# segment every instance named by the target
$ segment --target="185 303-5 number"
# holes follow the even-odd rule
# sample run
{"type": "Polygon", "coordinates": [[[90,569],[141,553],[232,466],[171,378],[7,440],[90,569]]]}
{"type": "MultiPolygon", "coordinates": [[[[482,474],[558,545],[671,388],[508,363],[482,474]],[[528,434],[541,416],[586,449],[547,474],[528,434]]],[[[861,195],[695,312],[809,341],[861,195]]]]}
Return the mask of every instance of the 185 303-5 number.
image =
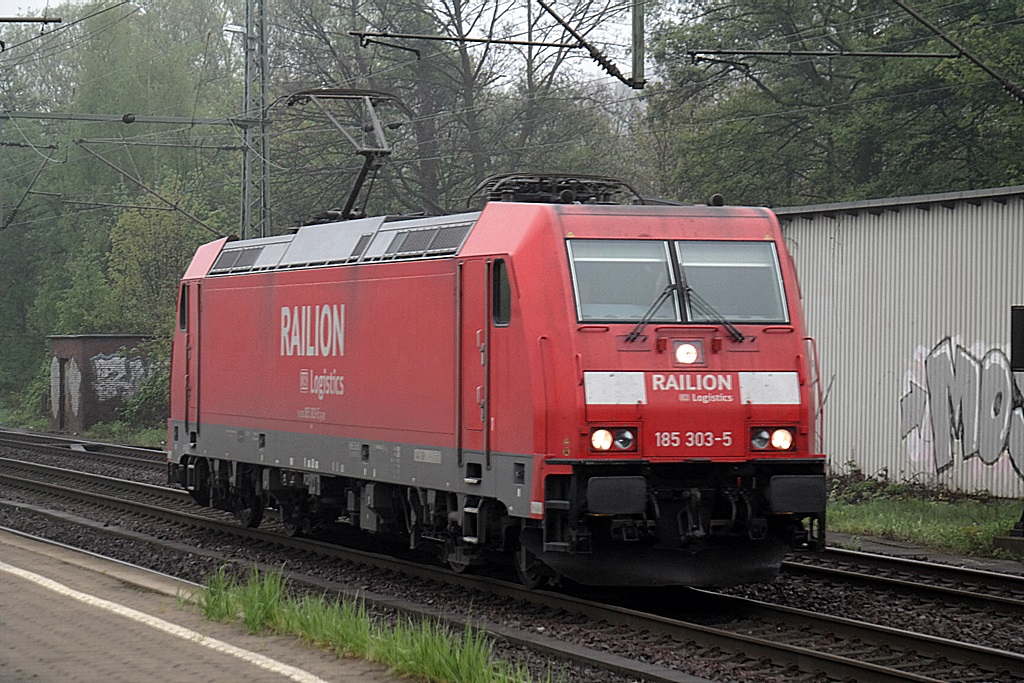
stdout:
{"type": "Polygon", "coordinates": [[[656,446],[660,448],[686,447],[691,448],[698,448],[720,446],[727,447],[732,445],[733,441],[732,431],[726,431],[719,433],[708,431],[689,431],[685,432],[675,431],[655,432],[656,446]]]}

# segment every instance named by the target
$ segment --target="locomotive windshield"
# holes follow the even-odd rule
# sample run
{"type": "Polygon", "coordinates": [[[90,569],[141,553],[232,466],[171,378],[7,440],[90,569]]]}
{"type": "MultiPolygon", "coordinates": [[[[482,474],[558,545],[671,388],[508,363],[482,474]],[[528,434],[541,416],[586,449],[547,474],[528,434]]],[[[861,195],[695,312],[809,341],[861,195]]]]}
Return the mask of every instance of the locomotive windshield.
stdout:
{"type": "MultiPolygon", "coordinates": [[[[578,314],[581,321],[637,321],[645,315],[669,284],[675,282],[668,243],[660,241],[600,240],[569,240],[568,247],[573,270],[578,314]]],[[[653,321],[679,321],[679,313],[677,295],[666,298],[649,319],[653,321]]]]}
{"type": "Polygon", "coordinates": [[[636,322],[642,319],[670,284],[679,284],[646,320],[653,322],[695,322],[787,323],[788,316],[777,252],[773,242],[592,240],[575,239],[568,241],[579,321],[584,322],[636,322]],[[686,292],[684,305],[680,307],[680,292],[686,292]]]}

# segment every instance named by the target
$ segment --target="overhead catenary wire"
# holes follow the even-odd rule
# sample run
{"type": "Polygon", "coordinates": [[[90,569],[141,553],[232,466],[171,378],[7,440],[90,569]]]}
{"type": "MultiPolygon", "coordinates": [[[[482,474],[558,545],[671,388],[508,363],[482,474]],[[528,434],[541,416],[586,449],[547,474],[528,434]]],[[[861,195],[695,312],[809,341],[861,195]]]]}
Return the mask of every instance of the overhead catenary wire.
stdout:
{"type": "MultiPolygon", "coordinates": [[[[555,147],[567,144],[571,144],[571,142],[550,142],[534,144],[522,149],[538,149],[546,147],[555,147]]],[[[458,116],[459,109],[450,109],[450,110],[438,112],[432,116],[440,118],[446,116],[458,116]]],[[[695,125],[712,125],[730,121],[728,119],[721,121],[703,121],[695,125]]],[[[794,112],[782,111],[767,114],[764,116],[776,116],[790,114],[794,112]]],[[[164,133],[158,132],[152,133],[152,136],[159,138],[160,136],[172,134],[170,130],[164,133]]],[[[413,162],[427,157],[413,157],[409,160],[413,162]]],[[[629,137],[629,135],[635,135],[641,133],[634,133],[615,137],[629,137]]],[[[427,117],[419,117],[413,120],[423,120],[427,117]]],[[[505,151],[515,150],[517,148],[505,148],[505,151]]],[[[850,106],[844,103],[836,106],[850,106]]],[[[593,82],[598,82],[598,79],[594,79],[593,82]]],[[[811,109],[821,109],[821,107],[811,109]]]]}

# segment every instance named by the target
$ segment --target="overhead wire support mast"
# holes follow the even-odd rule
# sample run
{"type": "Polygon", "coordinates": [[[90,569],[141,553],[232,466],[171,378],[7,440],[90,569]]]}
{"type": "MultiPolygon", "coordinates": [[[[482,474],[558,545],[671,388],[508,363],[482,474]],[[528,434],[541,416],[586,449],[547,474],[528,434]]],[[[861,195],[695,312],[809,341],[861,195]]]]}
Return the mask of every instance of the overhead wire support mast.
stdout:
{"type": "Polygon", "coordinates": [[[725,49],[701,50],[687,50],[686,54],[696,63],[702,60],[701,55],[730,56],[804,56],[827,57],[882,57],[905,58],[928,58],[945,59],[958,58],[962,54],[944,53],[909,53],[887,52],[857,51],[815,51],[793,50],[747,50],[725,49]]]}
{"type": "MultiPolygon", "coordinates": [[[[43,24],[56,23],[61,23],[62,19],[58,17],[0,17],[0,24],[5,23],[39,23],[43,24]]],[[[6,44],[0,39],[0,53],[6,50],[6,44]]]]}
{"type": "MultiPolygon", "coordinates": [[[[352,31],[348,34],[360,38],[362,48],[379,41],[373,41],[374,38],[419,40],[430,41],[450,41],[472,43],[488,43],[510,45],[575,49],[586,46],[582,43],[557,43],[539,42],[524,40],[441,36],[385,32],[352,31]]],[[[385,45],[402,49],[408,49],[401,46],[392,45],[384,43],[385,45]]]]}
{"type": "Polygon", "coordinates": [[[634,56],[633,60],[634,70],[633,77],[629,78],[625,77],[614,63],[601,51],[596,47],[592,45],[577,31],[573,28],[548,5],[542,0],[537,0],[538,4],[565,30],[589,52],[591,58],[609,74],[633,89],[642,89],[645,84],[642,66],[643,66],[643,0],[634,0],[633,7],[633,16],[634,56]],[[636,42],[637,35],[641,38],[640,43],[636,42]]]}
{"type": "Polygon", "coordinates": [[[263,237],[271,234],[270,186],[269,181],[270,167],[269,118],[269,70],[267,48],[268,26],[265,0],[246,0],[244,36],[245,53],[244,86],[243,96],[246,118],[255,119],[256,125],[243,129],[241,220],[242,237],[263,237]]]}

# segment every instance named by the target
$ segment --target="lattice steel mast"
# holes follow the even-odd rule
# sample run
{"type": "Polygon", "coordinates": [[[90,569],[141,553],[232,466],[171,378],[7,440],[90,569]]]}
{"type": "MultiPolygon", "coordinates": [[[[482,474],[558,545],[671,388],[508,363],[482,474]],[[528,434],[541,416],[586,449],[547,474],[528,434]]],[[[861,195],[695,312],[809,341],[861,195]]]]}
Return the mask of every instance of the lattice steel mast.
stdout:
{"type": "Polygon", "coordinates": [[[268,88],[269,80],[267,50],[267,21],[265,0],[247,0],[244,40],[245,48],[244,93],[244,117],[256,121],[255,125],[245,127],[243,132],[242,171],[241,224],[243,238],[267,236],[271,231],[271,222],[269,192],[269,130],[268,113],[269,101],[268,88]]]}

